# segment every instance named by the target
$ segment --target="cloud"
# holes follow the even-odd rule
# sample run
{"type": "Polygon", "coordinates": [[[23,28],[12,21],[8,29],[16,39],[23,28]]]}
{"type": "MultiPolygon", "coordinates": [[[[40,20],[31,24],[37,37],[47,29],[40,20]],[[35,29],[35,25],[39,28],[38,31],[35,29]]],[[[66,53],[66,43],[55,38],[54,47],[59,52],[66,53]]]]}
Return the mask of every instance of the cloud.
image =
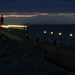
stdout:
{"type": "Polygon", "coordinates": [[[75,13],[42,13],[39,15],[46,16],[55,16],[60,17],[58,16],[62,17],[61,16],[74,18],[75,17],[75,13]]]}
{"type": "Polygon", "coordinates": [[[59,17],[64,16],[64,17],[68,17],[75,18],[75,13],[37,13],[39,12],[31,13],[18,13],[14,12],[14,14],[12,13],[8,13],[11,15],[6,14],[8,15],[2,15],[5,17],[17,17],[15,18],[20,17],[31,17],[44,16],[48,16],[51,17],[49,16],[57,17],[55,16],[59,17]],[[12,16],[12,14],[13,14],[13,15],[12,16]],[[19,14],[20,14],[20,15],[19,16],[19,14]],[[24,15],[21,15],[22,14],[24,15]]]}
{"type": "Polygon", "coordinates": [[[42,13],[39,15],[50,15],[47,13],[42,13]]]}
{"type": "Polygon", "coordinates": [[[36,15],[2,15],[5,17],[34,17],[38,15],[36,15]]]}

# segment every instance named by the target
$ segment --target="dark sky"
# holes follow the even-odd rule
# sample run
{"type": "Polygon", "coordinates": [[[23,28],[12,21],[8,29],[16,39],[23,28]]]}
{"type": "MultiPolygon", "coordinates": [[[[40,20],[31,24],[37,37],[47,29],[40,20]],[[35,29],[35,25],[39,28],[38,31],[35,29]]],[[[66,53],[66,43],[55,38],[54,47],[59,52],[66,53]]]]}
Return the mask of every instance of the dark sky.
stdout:
{"type": "MultiPolygon", "coordinates": [[[[18,15],[16,14],[21,15],[28,15],[28,14],[32,15],[30,14],[43,13],[53,14],[60,13],[58,14],[62,13],[66,14],[65,13],[69,14],[67,13],[73,13],[73,15],[69,16],[71,17],[67,16],[65,17],[64,15],[59,17],[58,15],[54,17],[55,16],[46,15],[38,16],[30,18],[25,18],[27,17],[23,18],[19,18],[21,17],[15,18],[11,18],[10,20],[13,20],[13,23],[13,24],[17,24],[18,21],[17,20],[22,20],[19,22],[24,23],[24,19],[26,23],[33,23],[36,18],[35,24],[39,22],[37,21],[40,20],[39,24],[43,24],[43,23],[47,24],[45,23],[52,24],[55,22],[56,24],[61,23],[62,25],[62,23],[67,24],[68,24],[70,20],[72,21],[69,23],[73,23],[74,25],[75,21],[74,23],[75,17],[74,19],[75,13],[74,15],[75,11],[75,0],[1,0],[0,3],[0,14],[5,14],[10,15],[8,14],[12,15],[10,14],[15,15],[15,14],[18,15]],[[61,21],[65,19],[66,19],[66,21],[61,21]],[[14,19],[16,19],[16,20],[15,22],[14,19]],[[60,19],[60,22],[59,21],[60,19]]],[[[6,18],[8,19],[4,19],[8,21],[9,19],[10,18],[6,18]]],[[[12,21],[10,22],[7,22],[7,24],[12,22],[12,21]]]]}
{"type": "Polygon", "coordinates": [[[1,0],[0,3],[0,11],[3,12],[8,12],[6,11],[13,12],[47,12],[45,13],[50,12],[75,12],[75,0],[11,0],[13,1],[9,0],[1,0]]]}

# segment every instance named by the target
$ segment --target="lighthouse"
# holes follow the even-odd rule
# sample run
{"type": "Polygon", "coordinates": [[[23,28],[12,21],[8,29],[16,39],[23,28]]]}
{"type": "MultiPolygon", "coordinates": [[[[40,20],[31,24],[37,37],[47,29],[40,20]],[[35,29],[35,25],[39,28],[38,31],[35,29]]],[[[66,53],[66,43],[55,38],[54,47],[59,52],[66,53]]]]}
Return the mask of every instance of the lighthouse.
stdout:
{"type": "Polygon", "coordinates": [[[1,26],[4,25],[4,19],[2,14],[1,17],[1,26]]]}

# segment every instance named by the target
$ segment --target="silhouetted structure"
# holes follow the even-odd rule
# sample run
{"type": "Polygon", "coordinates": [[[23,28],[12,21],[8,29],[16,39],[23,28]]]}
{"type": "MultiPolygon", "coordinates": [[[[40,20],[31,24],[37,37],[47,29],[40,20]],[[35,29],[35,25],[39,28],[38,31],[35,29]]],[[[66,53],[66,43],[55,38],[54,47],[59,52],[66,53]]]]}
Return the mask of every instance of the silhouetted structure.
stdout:
{"type": "Polygon", "coordinates": [[[1,17],[1,25],[4,25],[4,19],[2,14],[1,17]]]}

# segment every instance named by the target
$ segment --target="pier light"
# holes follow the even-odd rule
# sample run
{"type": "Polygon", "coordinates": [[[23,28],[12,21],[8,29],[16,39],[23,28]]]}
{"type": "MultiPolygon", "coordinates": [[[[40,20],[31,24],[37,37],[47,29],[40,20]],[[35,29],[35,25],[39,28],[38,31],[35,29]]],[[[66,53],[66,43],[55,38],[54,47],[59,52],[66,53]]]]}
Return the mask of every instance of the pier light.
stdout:
{"type": "Polygon", "coordinates": [[[29,26],[25,25],[25,29],[26,28],[29,26]]]}
{"type": "Polygon", "coordinates": [[[45,34],[48,32],[44,31],[44,35],[45,34]]]}
{"type": "Polygon", "coordinates": [[[24,34],[27,36],[28,36],[28,34],[24,34]]]}
{"type": "Polygon", "coordinates": [[[61,36],[61,33],[58,34],[61,36]]]}
{"type": "Polygon", "coordinates": [[[46,39],[46,33],[48,32],[44,31],[45,41],[46,39]]]}
{"type": "Polygon", "coordinates": [[[50,33],[53,35],[53,32],[50,33]]]}
{"type": "Polygon", "coordinates": [[[53,32],[51,32],[52,38],[52,45],[53,43],[53,32]]]}
{"type": "Polygon", "coordinates": [[[71,37],[74,35],[70,34],[70,38],[71,37]]]}
{"type": "Polygon", "coordinates": [[[27,30],[26,28],[25,30],[27,30]]]}
{"type": "Polygon", "coordinates": [[[70,34],[71,40],[71,50],[72,48],[72,36],[74,35],[70,34]]]}

